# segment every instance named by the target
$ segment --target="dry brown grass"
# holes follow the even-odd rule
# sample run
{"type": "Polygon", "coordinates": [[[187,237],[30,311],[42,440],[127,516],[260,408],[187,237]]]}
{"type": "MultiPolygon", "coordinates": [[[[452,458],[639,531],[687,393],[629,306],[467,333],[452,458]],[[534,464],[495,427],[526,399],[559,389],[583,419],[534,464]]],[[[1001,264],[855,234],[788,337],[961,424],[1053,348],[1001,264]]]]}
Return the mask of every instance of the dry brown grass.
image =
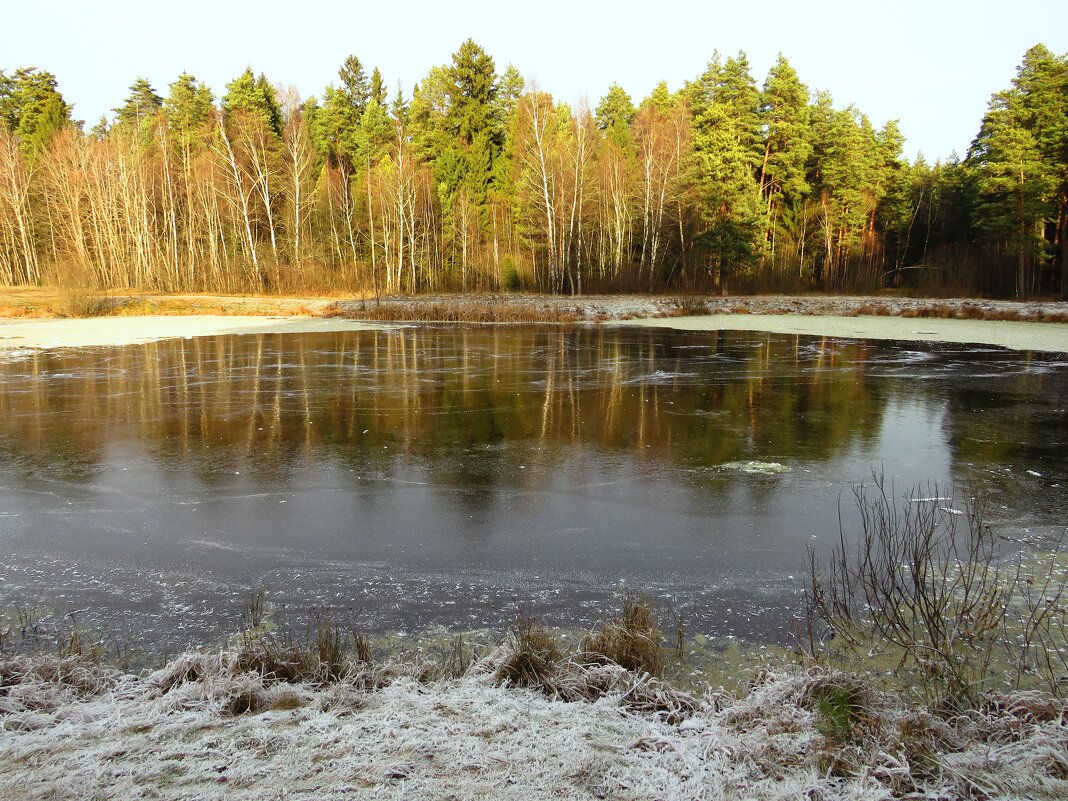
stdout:
{"type": "Polygon", "coordinates": [[[562,655],[554,634],[540,621],[520,613],[517,622],[510,635],[512,648],[498,669],[496,677],[500,683],[512,686],[533,687],[545,686],[550,682],[562,655]]]}
{"type": "Polygon", "coordinates": [[[266,692],[259,688],[251,687],[241,689],[235,692],[227,698],[222,707],[222,712],[231,716],[236,716],[244,714],[255,714],[269,708],[271,704],[266,692]]]}
{"type": "Polygon", "coordinates": [[[699,297],[691,296],[680,296],[670,301],[673,304],[656,316],[669,317],[698,316],[710,314],[711,310],[707,301],[699,297]]]}
{"type": "Polygon", "coordinates": [[[840,299],[830,296],[823,302],[800,295],[793,298],[713,298],[705,296],[683,295],[667,298],[638,294],[606,308],[605,301],[590,296],[567,301],[534,295],[438,295],[382,298],[379,304],[369,297],[326,288],[314,296],[281,295],[165,294],[130,288],[110,288],[102,310],[99,303],[71,302],[63,287],[0,287],[0,317],[23,318],[62,316],[85,316],[101,313],[120,316],[183,315],[221,315],[339,317],[380,321],[565,324],[583,321],[601,322],[649,317],[676,317],[717,313],[742,314],[824,314],[850,317],[869,316],[1068,323],[1068,313],[1060,308],[1046,309],[1042,303],[1019,305],[981,300],[924,301],[905,297],[840,299]],[[657,310],[646,310],[651,302],[657,310]]]}
{"type": "Polygon", "coordinates": [[[28,681],[40,681],[64,685],[70,687],[80,694],[88,696],[103,692],[112,687],[119,675],[117,671],[95,659],[79,654],[53,654],[49,653],[30,655],[14,653],[0,655],[0,697],[6,695],[9,688],[28,681]]]}
{"type": "Polygon", "coordinates": [[[310,609],[308,631],[304,638],[297,636],[287,626],[277,630],[266,630],[257,623],[257,618],[262,619],[263,611],[258,616],[254,611],[257,601],[253,600],[252,605],[246,608],[245,627],[236,656],[237,665],[244,671],[257,673],[271,681],[289,683],[307,682],[316,683],[335,681],[344,677],[353,671],[372,664],[373,660],[369,640],[363,632],[351,625],[343,625],[335,622],[328,608],[310,609]]]}
{"type": "Polygon", "coordinates": [[[8,303],[4,304],[0,304],[0,318],[12,318],[29,319],[44,318],[53,316],[49,308],[37,304],[27,303],[8,303]]]}
{"type": "Polygon", "coordinates": [[[547,303],[485,300],[487,301],[456,301],[402,302],[390,301],[377,304],[364,301],[357,308],[351,305],[333,304],[322,311],[321,316],[373,321],[410,322],[519,323],[575,323],[585,318],[574,310],[547,303]]]}
{"type": "Polygon", "coordinates": [[[610,661],[632,672],[660,675],[663,666],[661,650],[662,635],[657,623],[653,602],[646,595],[631,595],[623,600],[622,615],[603,624],[600,630],[587,637],[583,644],[584,658],[594,661],[610,661]]]}
{"type": "Polygon", "coordinates": [[[936,303],[896,306],[879,302],[864,302],[845,312],[845,316],[898,316],[906,318],[961,319],[966,320],[1062,323],[1068,322],[1068,313],[1035,309],[1023,309],[983,306],[975,302],[966,301],[959,303],[936,303]]]}
{"type": "Polygon", "coordinates": [[[899,316],[903,318],[959,319],[968,320],[1055,323],[1068,323],[1068,313],[1038,309],[992,308],[966,302],[959,304],[942,303],[910,306],[906,306],[896,311],[894,307],[883,304],[865,303],[855,308],[856,315],[882,316],[899,316]]]}
{"type": "Polygon", "coordinates": [[[134,297],[115,303],[108,313],[114,316],[174,316],[197,315],[246,316],[323,316],[303,303],[294,303],[266,298],[238,298],[232,299],[209,297],[202,298],[134,297]]]}
{"type": "Polygon", "coordinates": [[[965,745],[965,741],[946,720],[922,708],[907,713],[898,724],[897,731],[898,750],[907,757],[911,776],[919,779],[939,777],[941,770],[938,758],[946,754],[959,752],[965,745]]]}
{"type": "Polygon", "coordinates": [[[893,311],[889,306],[880,303],[863,303],[855,308],[850,316],[893,316],[893,311]]]}

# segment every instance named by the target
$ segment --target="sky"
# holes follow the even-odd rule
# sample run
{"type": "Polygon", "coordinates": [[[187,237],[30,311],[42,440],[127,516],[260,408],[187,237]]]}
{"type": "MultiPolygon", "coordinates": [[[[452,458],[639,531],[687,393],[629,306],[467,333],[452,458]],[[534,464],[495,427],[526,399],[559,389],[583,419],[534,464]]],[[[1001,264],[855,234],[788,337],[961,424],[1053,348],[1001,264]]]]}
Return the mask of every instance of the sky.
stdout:
{"type": "Polygon", "coordinates": [[[727,56],[745,50],[759,85],[781,51],[811,89],[828,89],[838,106],[855,105],[878,126],[898,118],[910,159],[921,151],[930,162],[967,151],[992,93],[1008,86],[1026,49],[1041,41],[1056,53],[1068,53],[1068,3],[1063,0],[902,0],[879,3],[850,0],[731,2],[532,0],[524,3],[397,0],[330,2],[191,0],[166,4],[112,0],[58,0],[36,3],[3,0],[0,10],[0,70],[32,65],[55,73],[65,98],[75,106],[74,116],[91,124],[122,102],[133,79],[146,76],[161,95],[181,71],[189,71],[219,94],[248,65],[277,85],[295,85],[302,96],[320,95],[348,54],[356,54],[370,71],[377,64],[393,91],[399,79],[406,95],[431,67],[447,63],[462,41],[471,37],[493,56],[500,72],[510,63],[561,102],[596,104],[612,82],[620,83],[638,102],[662,79],[674,90],[700,74],[715,50],[727,56]]]}

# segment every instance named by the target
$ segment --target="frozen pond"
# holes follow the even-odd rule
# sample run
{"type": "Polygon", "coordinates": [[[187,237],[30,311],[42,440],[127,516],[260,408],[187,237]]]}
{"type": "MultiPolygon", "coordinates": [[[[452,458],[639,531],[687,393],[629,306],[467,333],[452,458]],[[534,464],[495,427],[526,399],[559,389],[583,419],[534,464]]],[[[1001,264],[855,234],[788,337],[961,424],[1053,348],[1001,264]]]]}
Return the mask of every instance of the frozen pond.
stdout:
{"type": "Polygon", "coordinates": [[[297,610],[320,604],[358,612],[363,626],[376,631],[504,627],[520,605],[556,624],[582,627],[604,617],[622,588],[642,588],[684,614],[690,633],[782,638],[797,607],[807,544],[827,545],[837,536],[839,494],[848,512],[849,486],[882,469],[900,493],[916,482],[970,482],[989,500],[990,517],[1010,539],[1039,540],[1064,523],[1068,497],[1068,355],[1015,353],[991,347],[852,341],[776,334],[622,329],[420,328],[340,333],[214,337],[124,347],[57,351],[9,357],[0,369],[0,608],[20,603],[60,614],[74,608],[88,624],[167,653],[235,631],[250,587],[266,586],[275,602],[297,610]]]}

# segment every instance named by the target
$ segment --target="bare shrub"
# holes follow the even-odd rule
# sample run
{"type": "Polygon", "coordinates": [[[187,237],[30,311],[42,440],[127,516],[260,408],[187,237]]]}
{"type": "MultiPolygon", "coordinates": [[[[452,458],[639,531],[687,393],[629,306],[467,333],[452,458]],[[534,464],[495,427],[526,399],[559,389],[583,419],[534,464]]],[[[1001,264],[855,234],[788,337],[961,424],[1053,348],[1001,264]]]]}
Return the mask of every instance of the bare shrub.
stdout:
{"type": "Polygon", "coordinates": [[[109,305],[107,297],[90,286],[75,284],[70,284],[60,289],[61,304],[59,310],[60,315],[66,317],[79,318],[101,316],[108,311],[109,305]]]}
{"type": "Polygon", "coordinates": [[[981,504],[972,499],[960,499],[936,486],[916,488],[899,503],[881,476],[874,476],[874,484],[853,487],[862,530],[854,541],[840,524],[839,540],[825,570],[811,550],[806,601],[809,655],[821,657],[821,644],[829,635],[831,647],[843,647],[856,658],[889,657],[896,660],[896,670],[913,682],[928,702],[947,710],[976,707],[986,691],[998,685],[1016,689],[1036,681],[1055,694],[1066,665],[1063,647],[1066,624],[1066,574],[1059,563],[1060,541],[1048,559],[1009,558],[983,517],[981,504]]]}
{"type": "Polygon", "coordinates": [[[660,675],[662,668],[662,657],[661,652],[662,634],[658,627],[653,602],[647,596],[631,594],[623,602],[622,615],[603,624],[600,630],[587,637],[583,644],[585,658],[593,660],[607,660],[631,671],[660,675]]]}
{"type": "Polygon", "coordinates": [[[57,263],[49,277],[56,287],[59,301],[55,310],[59,316],[76,318],[99,316],[107,313],[110,305],[106,292],[101,291],[93,275],[82,265],[68,261],[62,261],[57,263]]]}

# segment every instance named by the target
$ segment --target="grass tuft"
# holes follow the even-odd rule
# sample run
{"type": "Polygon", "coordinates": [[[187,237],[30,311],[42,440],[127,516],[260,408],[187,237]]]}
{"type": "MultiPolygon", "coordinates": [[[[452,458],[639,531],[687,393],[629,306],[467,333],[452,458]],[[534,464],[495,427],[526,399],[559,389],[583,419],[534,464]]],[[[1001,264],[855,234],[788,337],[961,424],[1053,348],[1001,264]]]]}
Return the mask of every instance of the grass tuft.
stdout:
{"type": "Polygon", "coordinates": [[[622,615],[605,622],[600,630],[590,635],[584,642],[584,658],[594,661],[610,661],[630,671],[659,676],[663,666],[661,651],[662,635],[657,623],[653,602],[647,596],[631,594],[623,602],[622,615]]]}
{"type": "Polygon", "coordinates": [[[231,716],[236,716],[246,714],[253,714],[263,711],[271,706],[264,692],[258,688],[243,688],[232,695],[223,704],[222,711],[231,716]]]}
{"type": "Polygon", "coordinates": [[[298,637],[287,627],[276,629],[263,626],[263,615],[267,614],[261,593],[256,592],[248,603],[244,614],[245,628],[242,632],[236,658],[238,670],[260,674],[270,682],[293,683],[326,683],[339,680],[374,663],[369,640],[363,632],[351,625],[336,623],[328,607],[310,609],[307,631],[305,638],[298,637]],[[251,626],[258,618],[261,625],[251,626]]]}
{"type": "Polygon", "coordinates": [[[832,674],[813,683],[806,693],[803,704],[815,712],[819,720],[817,728],[829,742],[839,744],[845,744],[857,741],[877,726],[880,716],[868,684],[849,674],[832,674]]]}
{"type": "Polygon", "coordinates": [[[510,636],[512,650],[498,668],[496,677],[499,683],[512,686],[531,687],[545,686],[550,682],[556,671],[557,665],[562,656],[559,646],[553,633],[540,621],[520,613],[510,636]]]}

